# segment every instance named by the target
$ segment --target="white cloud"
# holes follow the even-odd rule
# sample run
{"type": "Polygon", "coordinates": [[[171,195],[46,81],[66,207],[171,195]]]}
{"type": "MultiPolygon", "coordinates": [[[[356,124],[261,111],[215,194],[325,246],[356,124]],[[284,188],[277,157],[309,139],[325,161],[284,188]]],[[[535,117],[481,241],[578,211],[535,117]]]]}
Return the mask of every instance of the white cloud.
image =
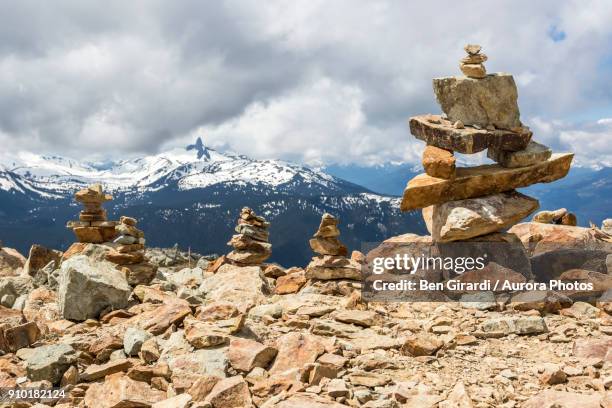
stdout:
{"type": "Polygon", "coordinates": [[[464,4],[448,0],[431,2],[377,1],[358,3],[340,0],[198,2],[135,1],[128,4],[119,0],[99,3],[52,2],[35,4],[8,1],[0,5],[4,23],[0,28],[0,142],[7,149],[62,153],[83,156],[152,153],[167,145],[177,145],[203,129],[205,139],[216,146],[263,158],[278,158],[315,163],[347,162],[370,163],[391,160],[419,161],[422,144],[409,136],[405,119],[416,114],[439,111],[430,85],[433,77],[459,74],[458,65],[465,42],[480,42],[488,55],[487,70],[515,73],[519,89],[519,102],[523,121],[534,129],[536,138],[558,149],[574,148],[571,139],[583,140],[575,149],[590,162],[609,160],[605,147],[576,132],[585,132],[595,138],[606,138],[608,133],[578,122],[577,118],[602,117],[601,106],[612,106],[612,64],[604,62],[612,50],[612,2],[501,1],[474,1],[467,12],[464,4]],[[551,27],[565,39],[556,42],[550,37],[551,27]]]}

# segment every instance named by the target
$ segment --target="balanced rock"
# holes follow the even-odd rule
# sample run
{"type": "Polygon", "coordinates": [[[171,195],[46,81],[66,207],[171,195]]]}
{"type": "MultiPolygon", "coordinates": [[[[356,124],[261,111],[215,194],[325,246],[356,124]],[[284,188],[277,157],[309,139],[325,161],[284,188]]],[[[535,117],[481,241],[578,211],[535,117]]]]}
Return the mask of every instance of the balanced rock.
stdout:
{"type": "Polygon", "coordinates": [[[490,147],[487,152],[487,156],[504,167],[509,168],[524,167],[539,163],[548,160],[552,154],[552,150],[548,147],[531,140],[524,150],[512,151],[504,150],[494,147],[490,147]]]}
{"type": "Polygon", "coordinates": [[[487,234],[507,228],[520,221],[538,208],[539,202],[535,199],[514,191],[475,198],[448,202],[423,209],[423,214],[426,219],[431,217],[431,221],[426,223],[431,226],[432,236],[435,242],[446,242],[466,239],[487,234]]]}
{"type": "Polygon", "coordinates": [[[489,74],[481,79],[475,79],[468,77],[455,77],[437,78],[433,80],[433,88],[438,102],[450,121],[460,121],[466,126],[477,126],[484,128],[491,125],[499,129],[512,129],[521,127],[520,116],[517,100],[518,96],[517,88],[512,75],[503,73],[489,74]]]}
{"type": "Polygon", "coordinates": [[[311,247],[315,253],[322,255],[347,256],[348,252],[347,248],[338,239],[340,232],[337,226],[338,220],[330,214],[326,213],[322,217],[322,218],[319,228],[312,238],[309,242],[311,247]]]}
{"type": "Polygon", "coordinates": [[[456,160],[452,152],[447,150],[436,147],[437,146],[427,145],[423,153],[422,164],[427,174],[433,177],[447,179],[451,179],[455,177],[455,164],[456,160]]]}
{"type": "Polygon", "coordinates": [[[311,261],[305,270],[306,278],[311,279],[331,280],[332,279],[346,279],[359,280],[362,276],[362,265],[359,263],[345,257],[339,256],[322,255],[313,257],[311,261]]]}
{"type": "Polygon", "coordinates": [[[413,117],[409,120],[410,132],[417,138],[424,141],[428,144],[451,151],[467,154],[476,153],[491,148],[507,151],[516,151],[524,149],[531,140],[532,133],[527,127],[518,127],[511,130],[503,129],[488,129],[477,127],[456,126],[457,121],[453,122],[438,115],[427,114],[413,117]]]}
{"type": "Polygon", "coordinates": [[[481,46],[479,45],[467,44],[464,48],[468,55],[461,60],[460,64],[460,68],[463,73],[467,76],[471,78],[476,78],[478,79],[486,77],[486,70],[483,63],[488,59],[486,55],[481,53],[481,46]]]}
{"type": "Polygon", "coordinates": [[[496,165],[486,165],[469,168],[458,168],[455,180],[449,180],[434,178],[425,174],[419,175],[409,181],[404,193],[401,205],[401,211],[407,211],[445,202],[451,200],[459,200],[503,192],[537,183],[554,181],[563,177],[568,173],[573,156],[570,152],[561,154],[554,154],[547,161],[527,167],[509,169],[496,165]]]}
{"type": "Polygon", "coordinates": [[[272,252],[272,247],[268,240],[269,234],[268,232],[269,224],[263,217],[257,216],[253,210],[245,206],[241,211],[237,226],[235,230],[238,234],[233,236],[227,244],[235,249],[227,255],[227,259],[238,264],[245,265],[259,265],[269,258],[272,252]]]}
{"type": "Polygon", "coordinates": [[[95,261],[85,255],[77,255],[63,262],[61,268],[59,279],[58,300],[60,312],[65,319],[83,321],[89,318],[97,318],[105,308],[119,309],[126,307],[131,290],[124,274],[115,268],[114,264],[104,261],[95,261]]]}

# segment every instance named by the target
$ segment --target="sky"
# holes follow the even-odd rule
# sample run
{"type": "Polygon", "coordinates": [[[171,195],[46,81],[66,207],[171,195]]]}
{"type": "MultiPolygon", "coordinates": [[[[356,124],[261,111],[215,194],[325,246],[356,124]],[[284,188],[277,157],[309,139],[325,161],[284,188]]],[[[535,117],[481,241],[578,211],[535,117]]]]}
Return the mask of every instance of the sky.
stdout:
{"type": "Polygon", "coordinates": [[[263,159],[277,158],[316,166],[334,164],[374,165],[389,162],[419,163],[423,144],[410,136],[406,122],[411,115],[441,112],[433,96],[431,78],[460,74],[458,63],[465,43],[479,43],[488,57],[487,72],[512,72],[518,85],[521,120],[534,131],[534,139],[560,151],[575,151],[577,164],[612,167],[612,1],[355,1],[351,0],[233,1],[14,1],[0,1],[0,151],[5,154],[23,151],[98,160],[150,154],[188,144],[200,135],[208,146],[263,159]]]}

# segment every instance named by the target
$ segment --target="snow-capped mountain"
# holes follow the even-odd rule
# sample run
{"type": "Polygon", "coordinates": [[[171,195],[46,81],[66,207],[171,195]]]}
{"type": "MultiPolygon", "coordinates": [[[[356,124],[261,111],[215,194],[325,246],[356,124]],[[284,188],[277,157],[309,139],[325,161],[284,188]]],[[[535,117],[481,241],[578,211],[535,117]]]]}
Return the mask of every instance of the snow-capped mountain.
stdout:
{"type": "Polygon", "coordinates": [[[320,214],[327,211],[338,215],[344,225],[342,238],[356,250],[362,243],[380,240],[393,234],[411,231],[422,232],[424,227],[419,215],[399,213],[399,198],[375,194],[363,187],[332,176],[322,171],[276,160],[252,160],[245,156],[219,152],[208,148],[198,139],[194,145],[141,158],[105,163],[89,163],[56,156],[43,156],[27,153],[0,159],[0,239],[24,251],[34,242],[58,248],[66,247],[74,239],[64,226],[66,221],[77,217],[79,208],[72,200],[72,193],[88,184],[101,183],[116,199],[107,206],[111,217],[125,214],[138,217],[151,245],[169,246],[175,243],[203,253],[226,252],[225,243],[232,234],[231,230],[240,208],[248,204],[272,222],[273,259],[288,264],[300,264],[311,255],[307,242],[318,225],[320,214]]]}

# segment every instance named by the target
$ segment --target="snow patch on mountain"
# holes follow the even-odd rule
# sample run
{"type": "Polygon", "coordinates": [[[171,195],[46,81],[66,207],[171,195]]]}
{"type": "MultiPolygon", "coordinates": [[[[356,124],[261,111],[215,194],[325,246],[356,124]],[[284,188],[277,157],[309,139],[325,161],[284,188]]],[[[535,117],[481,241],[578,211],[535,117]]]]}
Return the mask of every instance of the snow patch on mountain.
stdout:
{"type": "Polygon", "coordinates": [[[260,185],[271,188],[297,183],[315,184],[327,188],[333,187],[340,180],[323,172],[277,160],[253,160],[243,156],[218,152],[203,145],[199,138],[195,144],[189,146],[185,149],[178,148],[155,155],[128,160],[124,160],[101,164],[97,163],[83,162],[57,156],[46,156],[25,152],[9,157],[0,157],[0,163],[4,168],[0,173],[0,189],[23,191],[11,177],[17,177],[24,184],[28,184],[28,190],[43,195],[58,195],[65,194],[91,184],[102,183],[109,192],[150,192],[174,185],[180,190],[186,190],[209,187],[217,184],[260,185]]]}

